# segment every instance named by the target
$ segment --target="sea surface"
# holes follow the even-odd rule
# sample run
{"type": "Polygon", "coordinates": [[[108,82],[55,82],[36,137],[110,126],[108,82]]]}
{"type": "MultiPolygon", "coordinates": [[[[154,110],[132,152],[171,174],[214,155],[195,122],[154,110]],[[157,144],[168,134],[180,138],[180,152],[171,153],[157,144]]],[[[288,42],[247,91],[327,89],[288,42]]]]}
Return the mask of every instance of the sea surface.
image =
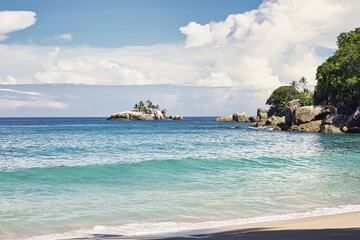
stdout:
{"type": "Polygon", "coordinates": [[[329,135],[318,133],[293,133],[251,128],[249,123],[216,123],[213,117],[189,117],[181,121],[107,121],[103,118],[0,118],[0,239],[64,239],[101,236],[125,238],[130,237],[189,233],[194,230],[209,229],[240,224],[272,221],[356,211],[360,211],[360,134],[329,135]]]}

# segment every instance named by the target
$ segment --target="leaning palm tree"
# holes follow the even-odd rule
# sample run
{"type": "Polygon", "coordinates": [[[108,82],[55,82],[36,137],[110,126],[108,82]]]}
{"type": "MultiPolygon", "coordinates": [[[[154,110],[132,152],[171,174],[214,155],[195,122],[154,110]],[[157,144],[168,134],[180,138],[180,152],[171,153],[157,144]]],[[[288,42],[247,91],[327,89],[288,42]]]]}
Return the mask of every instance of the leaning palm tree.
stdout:
{"type": "Polygon", "coordinates": [[[305,88],[308,83],[306,78],[303,76],[299,79],[298,84],[303,86],[303,93],[305,90],[305,88]]]}

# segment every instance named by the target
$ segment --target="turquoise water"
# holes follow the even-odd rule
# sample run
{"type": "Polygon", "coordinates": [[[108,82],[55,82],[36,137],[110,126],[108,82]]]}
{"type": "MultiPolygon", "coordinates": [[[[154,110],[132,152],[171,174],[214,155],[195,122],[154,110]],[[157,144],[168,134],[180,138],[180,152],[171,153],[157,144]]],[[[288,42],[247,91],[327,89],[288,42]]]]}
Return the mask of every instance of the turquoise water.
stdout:
{"type": "Polygon", "coordinates": [[[126,237],[185,231],[244,223],[355,211],[360,210],[360,134],[330,135],[315,133],[292,133],[250,128],[248,123],[216,123],[213,118],[187,118],[183,121],[107,121],[103,118],[31,118],[9,119],[1,118],[0,126],[0,239],[63,239],[77,237],[88,237],[92,234],[114,234],[126,237]]]}

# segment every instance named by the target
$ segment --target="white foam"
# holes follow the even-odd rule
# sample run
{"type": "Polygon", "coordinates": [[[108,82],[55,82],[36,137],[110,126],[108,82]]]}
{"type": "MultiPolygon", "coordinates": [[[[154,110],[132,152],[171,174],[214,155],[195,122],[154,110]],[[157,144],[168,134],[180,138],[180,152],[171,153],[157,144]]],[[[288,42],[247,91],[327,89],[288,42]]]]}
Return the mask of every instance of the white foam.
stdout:
{"type": "Polygon", "coordinates": [[[138,223],[133,223],[117,226],[96,226],[91,229],[83,229],[66,233],[37,236],[24,239],[22,240],[55,240],[62,239],[85,238],[94,238],[95,235],[120,235],[124,238],[158,236],[170,236],[168,235],[186,236],[206,230],[239,225],[277,221],[291,220],[304,218],[340,214],[360,211],[360,205],[343,205],[337,207],[316,209],[312,211],[277,215],[267,216],[263,216],[248,218],[244,218],[216,221],[209,221],[194,223],[178,222],[138,223]]]}

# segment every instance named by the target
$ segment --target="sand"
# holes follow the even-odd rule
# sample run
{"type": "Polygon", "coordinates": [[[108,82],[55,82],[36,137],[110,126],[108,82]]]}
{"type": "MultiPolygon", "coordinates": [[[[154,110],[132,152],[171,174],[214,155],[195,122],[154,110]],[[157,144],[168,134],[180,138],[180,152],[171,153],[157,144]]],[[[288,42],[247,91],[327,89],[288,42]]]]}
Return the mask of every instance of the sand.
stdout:
{"type": "MultiPolygon", "coordinates": [[[[274,239],[299,240],[331,240],[335,239],[340,240],[360,240],[360,212],[351,213],[308,218],[281,222],[275,222],[260,224],[243,226],[234,226],[229,228],[210,231],[208,234],[196,235],[192,237],[151,238],[146,238],[153,240],[184,240],[195,239],[218,240],[232,240],[236,239],[245,240],[270,240],[274,239]]],[[[93,239],[122,239],[120,238],[113,238],[109,235],[102,238],[95,235],[93,239]]]]}

